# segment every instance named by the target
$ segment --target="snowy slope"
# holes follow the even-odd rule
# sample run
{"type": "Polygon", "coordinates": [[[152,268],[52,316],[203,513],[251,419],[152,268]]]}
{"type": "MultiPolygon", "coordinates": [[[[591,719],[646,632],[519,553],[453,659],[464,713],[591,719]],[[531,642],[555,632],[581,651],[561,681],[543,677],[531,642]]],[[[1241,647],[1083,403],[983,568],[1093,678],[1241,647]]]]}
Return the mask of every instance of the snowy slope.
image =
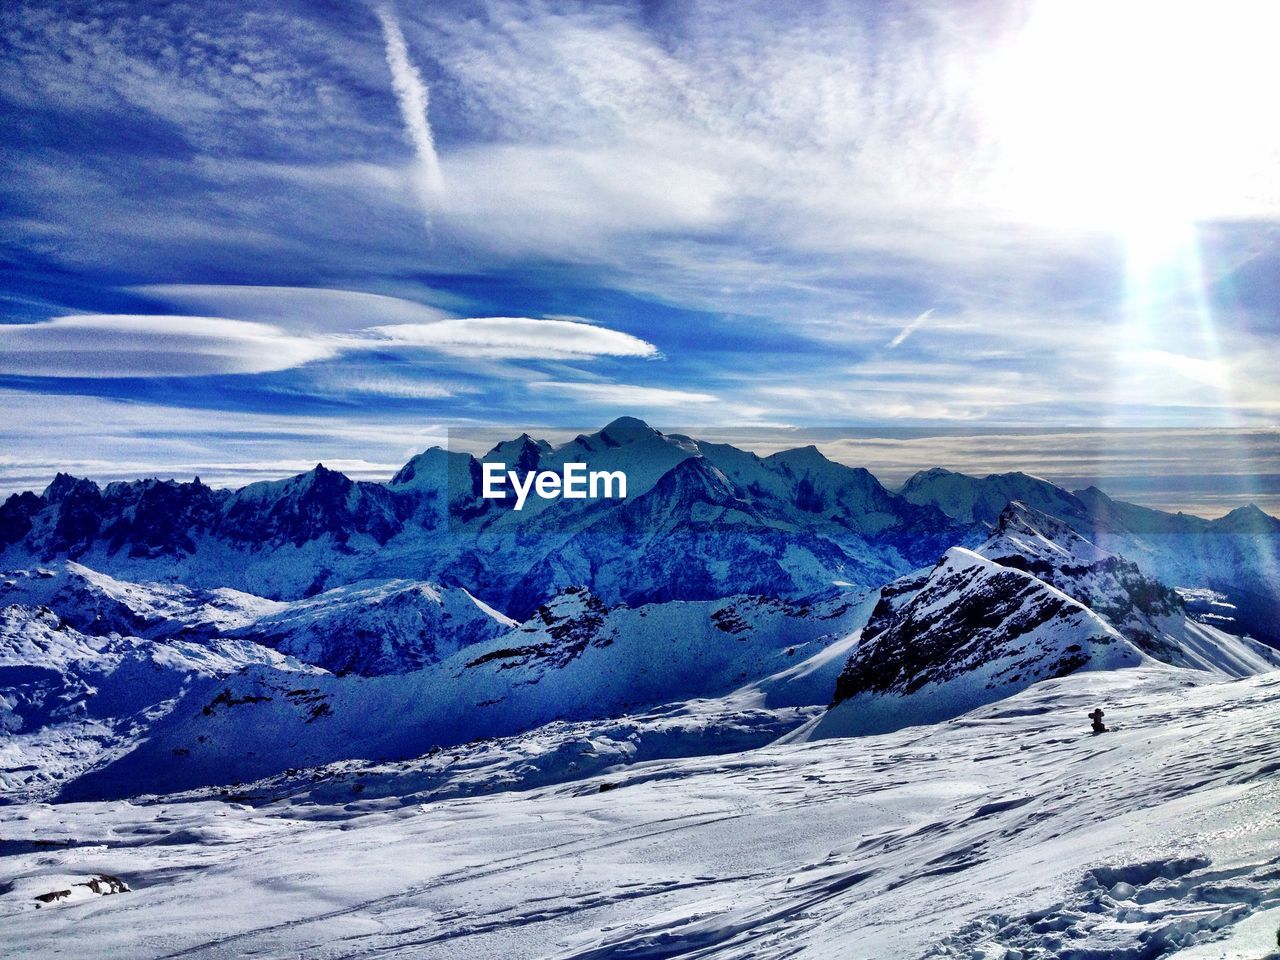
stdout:
{"type": "Polygon", "coordinates": [[[899,491],[904,498],[915,504],[935,506],[948,516],[967,522],[978,522],[994,525],[1007,504],[1013,499],[1056,517],[1082,517],[1086,511],[1084,505],[1073,495],[1049,481],[1020,472],[994,474],[978,478],[940,468],[934,468],[914,474],[899,491]]]}
{"type": "MultiPolygon", "coordinates": [[[[292,766],[284,772],[248,782],[194,788],[171,796],[187,800],[233,796],[255,802],[286,797],[293,803],[345,800],[358,794],[362,801],[390,797],[432,800],[450,796],[472,796],[578,780],[639,763],[662,759],[723,754],[762,747],[822,712],[847,657],[862,637],[860,628],[831,642],[827,636],[783,649],[786,667],[721,695],[639,708],[615,718],[581,721],[556,720],[527,732],[507,736],[485,737],[432,750],[407,760],[348,759],[311,767],[292,766]]],[[[718,606],[712,620],[719,633],[742,634],[762,621],[752,610],[771,606],[787,619],[803,611],[755,598],[744,598],[745,608],[732,603],[718,606]]],[[[817,619],[841,630],[865,623],[877,597],[873,593],[850,606],[836,605],[820,610],[817,619]]],[[[580,622],[554,617],[546,626],[568,638],[580,622]]],[[[529,658],[534,648],[507,653],[529,658]]],[[[526,627],[525,634],[540,632],[540,627],[526,627]]]]}
{"type": "Polygon", "coordinates": [[[1193,683],[1207,675],[1163,666],[1083,674],[1047,682],[951,722],[880,736],[636,765],[586,781],[526,792],[428,802],[421,796],[364,801],[353,783],[331,801],[249,808],[231,802],[0,807],[0,828],[12,851],[0,863],[0,921],[7,950],[24,957],[160,958],[505,958],[701,957],[707,960],[853,958],[1074,958],[1249,957],[1269,956],[1280,919],[1280,819],[1279,679],[1275,675],[1231,683],[1193,683]],[[34,892],[102,873],[122,879],[130,892],[37,908],[34,892]],[[1091,738],[1085,713],[1103,704],[1117,730],[1091,738]]]}
{"type": "Polygon", "coordinates": [[[246,623],[233,633],[337,673],[357,672],[362,674],[407,673],[443,659],[466,646],[501,635],[517,625],[463,589],[403,580],[384,581],[362,581],[285,604],[246,623]]]}
{"type": "Polygon", "coordinates": [[[905,603],[878,607],[836,684],[832,709],[797,737],[857,736],[894,730],[906,725],[936,722],[1009,696],[1037,682],[1082,670],[1110,670],[1141,665],[1148,659],[1094,612],[1030,574],[994,562],[962,548],[953,548],[944,556],[905,603]]]}
{"type": "Polygon", "coordinates": [[[839,598],[805,606],[761,597],[610,608],[582,589],[574,589],[541,607],[527,623],[490,640],[470,645],[441,661],[411,673],[366,677],[319,673],[303,676],[287,668],[258,666],[236,674],[193,683],[167,715],[157,720],[131,750],[103,768],[85,773],[63,790],[66,798],[122,796],[262,779],[284,771],[351,758],[409,758],[480,737],[509,736],[553,721],[613,718],[662,704],[723,695],[797,664],[861,627],[866,605],[839,598]]]}
{"type": "Polygon", "coordinates": [[[995,532],[976,552],[1003,565],[1026,570],[1093,610],[1125,637],[1149,655],[1175,665],[1220,671],[1230,676],[1243,676],[1280,668],[1280,651],[1244,637],[1238,637],[1190,619],[1180,594],[1142,572],[1135,563],[1100,548],[1062,522],[1014,500],[1002,512],[995,532]]]}
{"type": "Polygon", "coordinates": [[[232,589],[194,590],[175,583],[134,583],[120,580],[70,560],[39,567],[0,574],[0,607],[14,604],[54,609],[68,624],[88,633],[104,635],[114,632],[142,636],[208,636],[229,632],[284,609],[282,604],[232,589]]]}
{"type": "Polygon", "coordinates": [[[96,635],[80,632],[47,607],[26,607],[16,604],[0,608],[0,794],[7,799],[54,792],[63,783],[126,752],[193,687],[214,678],[230,676],[253,665],[266,664],[302,679],[310,668],[256,644],[237,639],[145,639],[114,634],[96,635]]]}

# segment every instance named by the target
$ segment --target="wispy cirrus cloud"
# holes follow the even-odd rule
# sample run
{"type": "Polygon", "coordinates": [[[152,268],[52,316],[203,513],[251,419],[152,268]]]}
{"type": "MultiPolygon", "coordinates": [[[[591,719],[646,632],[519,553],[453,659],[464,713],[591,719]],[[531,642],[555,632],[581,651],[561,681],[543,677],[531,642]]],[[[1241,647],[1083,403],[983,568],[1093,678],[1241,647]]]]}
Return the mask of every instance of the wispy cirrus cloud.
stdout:
{"type": "Polygon", "coordinates": [[[204,406],[367,408],[391,419],[405,410],[522,415],[540,397],[549,409],[691,408],[739,418],[766,407],[774,421],[1105,423],[1275,422],[1280,383],[1274,366],[1280,201],[1273,175],[1280,127],[1259,122],[1280,67],[1265,49],[1276,14],[1249,0],[1224,0],[1211,16],[1142,0],[1115,14],[1106,4],[1000,0],[958,13],[945,2],[827,4],[800,21],[761,1],[663,5],[524,3],[275,6],[179,0],[157,7],[103,0],[84,18],[38,0],[11,0],[1,27],[0,112],[12,134],[0,156],[0,202],[13,266],[0,286],[0,321],[37,321],[42,378],[94,369],[188,382],[115,384],[100,375],[92,389],[204,406]],[[1162,189],[1172,210],[1233,219],[1193,230],[1197,260],[1154,277],[1149,315],[1131,314],[1133,241],[1161,244],[1162,189]],[[225,326],[170,350],[144,330],[55,331],[48,318],[83,314],[195,317],[269,325],[265,360],[241,356],[257,335],[225,326]],[[1101,63],[1086,71],[1076,53],[1097,37],[1101,63]],[[202,385],[183,370],[242,374],[202,385]],[[1188,51],[1219,69],[1183,71],[1188,51]],[[75,347],[55,363],[55,337],[72,337],[75,347]],[[430,211],[434,243],[422,243],[423,210],[430,211]],[[569,315],[595,317],[595,334],[569,315]],[[1132,73],[1143,96],[1122,88],[1132,73]]]}
{"type": "Polygon", "coordinates": [[[425,216],[430,225],[433,209],[444,189],[444,181],[428,114],[430,99],[430,92],[418,69],[410,59],[407,44],[398,19],[390,5],[383,5],[376,10],[385,40],[385,55],[392,79],[393,87],[403,120],[406,134],[415,151],[418,168],[418,186],[425,216]]]}
{"type": "Polygon", "coordinates": [[[689,406],[716,403],[719,399],[716,395],[705,392],[641,386],[628,384],[605,382],[551,381],[533,381],[528,384],[529,389],[568,398],[584,400],[594,404],[641,411],[654,408],[683,408],[689,406]]]}
{"type": "Polygon", "coordinates": [[[924,311],[903,327],[886,345],[886,349],[893,350],[898,347],[927,321],[934,311],[931,309],[924,311]]]}

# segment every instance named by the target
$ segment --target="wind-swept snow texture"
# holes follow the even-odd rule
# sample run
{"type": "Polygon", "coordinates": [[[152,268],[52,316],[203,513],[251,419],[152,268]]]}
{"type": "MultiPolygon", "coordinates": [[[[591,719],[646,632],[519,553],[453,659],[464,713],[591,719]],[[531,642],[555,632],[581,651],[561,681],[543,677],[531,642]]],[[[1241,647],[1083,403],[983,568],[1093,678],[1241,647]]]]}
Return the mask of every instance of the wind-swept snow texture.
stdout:
{"type": "Polygon", "coordinates": [[[313,958],[720,958],[1122,958],[1270,956],[1280,915],[1280,679],[1274,675],[1227,683],[1201,672],[1154,665],[1054,679],[950,722],[879,736],[768,748],[738,755],[651,762],[548,788],[422,803],[422,797],[365,800],[352,782],[341,795],[254,808],[212,801],[140,807],[127,802],[0,807],[0,831],[10,855],[0,860],[2,950],[14,957],[176,958],[302,957],[313,958]],[[98,875],[118,876],[130,892],[38,907],[31,892],[98,875]],[[1086,713],[1101,704],[1117,728],[1091,737],[1086,713]]]}

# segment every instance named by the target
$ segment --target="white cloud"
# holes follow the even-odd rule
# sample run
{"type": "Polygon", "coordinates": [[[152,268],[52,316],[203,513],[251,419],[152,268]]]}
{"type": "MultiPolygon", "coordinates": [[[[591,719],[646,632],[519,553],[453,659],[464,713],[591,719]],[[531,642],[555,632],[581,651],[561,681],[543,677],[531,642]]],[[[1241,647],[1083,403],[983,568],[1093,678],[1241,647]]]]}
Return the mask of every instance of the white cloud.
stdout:
{"type": "Polygon", "coordinates": [[[435,202],[444,189],[444,183],[428,117],[429,89],[418,70],[409,58],[406,42],[397,19],[389,6],[383,6],[376,11],[382,26],[386,46],[385,57],[391,72],[393,87],[401,112],[407,137],[415,149],[419,167],[419,186],[425,214],[429,222],[435,202]]]}
{"type": "Polygon", "coordinates": [[[1189,381],[1218,390],[1225,390],[1229,388],[1231,380],[1229,371],[1220,360],[1188,356],[1163,350],[1150,350],[1133,357],[1132,362],[1138,365],[1150,364],[1160,370],[1170,370],[1189,381]]]}
{"type": "Polygon", "coordinates": [[[557,393],[561,395],[594,403],[641,409],[655,407],[670,407],[717,402],[719,398],[708,393],[614,383],[553,381],[533,381],[527,385],[532,389],[557,393]]]}
{"type": "Polygon", "coordinates": [[[370,346],[427,347],[454,356],[491,359],[517,359],[570,360],[602,355],[626,357],[654,357],[658,352],[653,345],[631,335],[590,324],[560,320],[513,317],[458,319],[420,324],[397,324],[371,327],[368,332],[383,339],[365,341],[370,346]]]}
{"type": "Polygon", "coordinates": [[[632,237],[672,232],[697,234],[737,223],[735,186],[730,179],[733,171],[685,140],[686,130],[649,131],[643,142],[628,141],[612,144],[490,144],[459,149],[446,158],[450,187],[438,222],[470,243],[492,250],[522,253],[549,252],[597,261],[615,256],[614,244],[632,237]]]}
{"type": "MultiPolygon", "coordinates": [[[[200,315],[83,315],[60,317],[32,324],[0,324],[0,374],[53,377],[160,377],[266,373],[294,368],[313,361],[355,356],[377,350],[426,351],[452,358],[485,361],[529,360],[580,361],[602,356],[640,358],[659,357],[656,347],[637,337],[582,320],[511,317],[453,318],[442,310],[398,298],[343,290],[239,286],[158,285],[132,288],[169,306],[216,307],[232,318],[200,315]],[[400,321],[370,325],[368,321],[400,321]]],[[[422,399],[452,396],[460,390],[455,386],[407,377],[369,376],[366,370],[326,376],[316,384],[329,390],[422,399]]],[[[496,365],[469,366],[469,372],[495,375],[496,365]]]]}
{"type": "Polygon", "coordinates": [[[240,285],[159,284],[133,287],[133,291],[154,298],[167,306],[202,312],[209,315],[277,324],[287,329],[301,331],[355,331],[379,324],[421,323],[447,319],[453,315],[444,310],[403,298],[342,289],[240,285]]]}
{"type": "Polygon", "coordinates": [[[336,346],[320,340],[294,336],[270,324],[196,316],[110,315],[82,315],[55,318],[41,323],[0,325],[0,372],[7,375],[87,378],[189,376],[262,373],[287,369],[336,356],[336,346]]]}
{"type": "Polygon", "coordinates": [[[238,485],[255,480],[277,478],[304,471],[320,462],[360,479],[387,479],[415,453],[446,442],[447,428],[414,415],[377,417],[262,413],[201,409],[73,395],[52,396],[17,390],[0,390],[0,403],[7,415],[0,423],[0,492],[43,488],[60,469],[103,482],[153,476],[189,479],[195,474],[211,485],[238,485]]]}
{"type": "Polygon", "coordinates": [[[335,373],[321,379],[319,386],[326,392],[343,394],[350,393],[399,399],[441,399],[455,396],[460,393],[474,392],[474,388],[463,388],[457,385],[428,380],[415,379],[409,377],[359,373],[348,375],[340,373],[335,373]]]}
{"type": "Polygon", "coordinates": [[[887,349],[891,350],[895,349],[899,346],[913,333],[920,328],[933,312],[932,308],[921,313],[901,329],[887,345],[887,349]]]}

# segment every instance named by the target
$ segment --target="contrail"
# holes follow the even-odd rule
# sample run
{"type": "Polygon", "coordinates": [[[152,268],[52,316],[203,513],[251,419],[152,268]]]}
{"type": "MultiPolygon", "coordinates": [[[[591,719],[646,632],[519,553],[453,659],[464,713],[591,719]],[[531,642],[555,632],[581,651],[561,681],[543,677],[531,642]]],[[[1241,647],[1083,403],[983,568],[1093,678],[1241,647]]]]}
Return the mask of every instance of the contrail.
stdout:
{"type": "Polygon", "coordinates": [[[391,72],[393,90],[396,95],[404,123],[406,134],[414,148],[418,161],[418,188],[429,228],[431,211],[435,200],[443,193],[444,183],[428,117],[429,89],[415,65],[410,61],[405,39],[394,13],[388,5],[377,9],[386,44],[386,60],[391,72]]]}
{"type": "Polygon", "coordinates": [[[887,344],[887,349],[895,349],[923,324],[933,312],[933,307],[922,313],[903,327],[899,333],[887,344]]]}

